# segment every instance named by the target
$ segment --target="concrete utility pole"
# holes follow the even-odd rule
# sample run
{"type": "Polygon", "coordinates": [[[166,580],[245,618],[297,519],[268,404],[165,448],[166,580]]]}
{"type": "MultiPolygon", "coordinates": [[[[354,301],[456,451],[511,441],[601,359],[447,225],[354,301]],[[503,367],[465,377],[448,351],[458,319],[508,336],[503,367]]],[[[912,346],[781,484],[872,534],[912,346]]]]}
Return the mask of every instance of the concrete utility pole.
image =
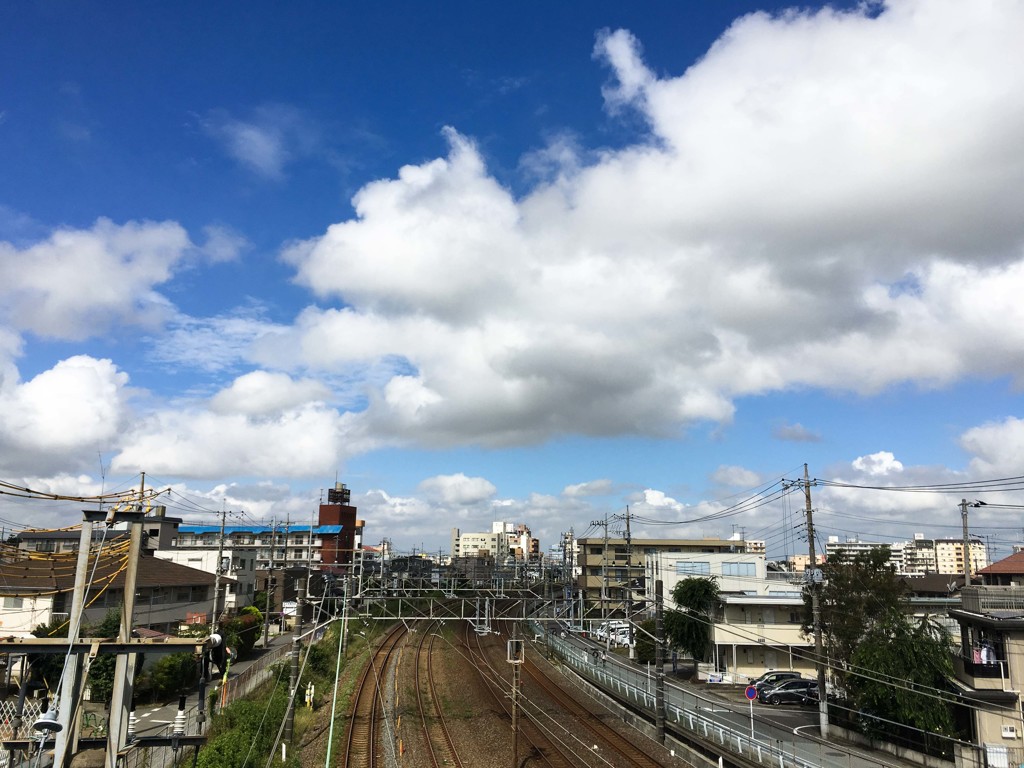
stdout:
{"type": "Polygon", "coordinates": [[[606,515],[603,521],[600,520],[591,522],[591,526],[603,526],[604,531],[601,567],[601,589],[600,593],[601,609],[601,615],[602,619],[607,619],[607,592],[608,588],[607,565],[608,531],[608,519],[606,515]]]}
{"type": "Polygon", "coordinates": [[[218,633],[219,619],[221,612],[219,608],[220,604],[220,597],[221,577],[224,570],[223,565],[223,553],[225,541],[226,507],[226,500],[222,507],[220,529],[217,558],[215,566],[215,581],[214,590],[213,613],[211,624],[211,634],[218,633]]]}
{"type": "Polygon", "coordinates": [[[969,503],[963,498],[960,505],[961,511],[963,539],[963,555],[964,559],[963,564],[964,580],[965,578],[964,586],[967,587],[971,586],[970,540],[969,542],[968,511],[969,503]]]}
{"type": "Polygon", "coordinates": [[[296,584],[297,590],[295,629],[293,633],[290,666],[290,675],[289,686],[290,694],[287,711],[284,738],[289,744],[293,738],[295,710],[295,699],[299,682],[299,662],[301,647],[301,638],[303,627],[303,613],[305,601],[305,580],[299,579],[296,584]]]}
{"type": "MultiPolygon", "coordinates": [[[[54,764],[58,768],[69,768],[73,754],[77,751],[78,729],[80,718],[78,714],[79,698],[81,694],[83,661],[80,655],[71,653],[67,657],[60,684],[60,700],[52,702],[54,707],[58,707],[58,721],[62,727],[56,734],[54,764]]],[[[73,644],[79,639],[88,583],[88,569],[92,538],[92,521],[84,519],[82,525],[77,562],[75,582],[69,619],[68,643],[73,644]]]]}
{"type": "Polygon", "coordinates": [[[264,615],[263,642],[263,647],[267,649],[269,642],[269,627],[270,615],[273,602],[274,590],[275,584],[273,564],[273,548],[276,537],[276,519],[272,519],[272,529],[270,545],[270,557],[268,563],[268,573],[266,587],[266,601],[264,615]]]}
{"type": "MultiPolygon", "coordinates": [[[[128,727],[132,704],[134,677],[137,653],[117,655],[110,708],[108,742],[104,768],[117,768],[118,754],[128,741],[128,727]]],[[[118,637],[118,642],[127,643],[131,640],[139,561],[141,555],[144,511],[143,500],[145,493],[145,474],[142,473],[138,504],[131,513],[111,513],[111,523],[119,518],[129,520],[130,544],[124,586],[121,621],[118,637]]]]}
{"type": "Polygon", "coordinates": [[[629,507],[627,504],[626,509],[626,591],[625,599],[626,603],[625,617],[628,627],[629,657],[632,661],[636,658],[635,649],[635,638],[632,619],[632,547],[630,521],[631,517],[629,507]]]}
{"type": "Polygon", "coordinates": [[[655,583],[655,604],[656,608],[655,623],[656,644],[655,649],[656,677],[655,706],[655,722],[658,741],[663,744],[665,743],[665,697],[664,652],[663,593],[663,581],[657,573],[655,583]]]}
{"type": "Polygon", "coordinates": [[[820,581],[815,548],[815,536],[813,524],[813,515],[808,467],[805,462],[804,469],[804,481],[806,521],[809,549],[809,575],[808,588],[811,594],[812,606],[812,620],[815,645],[815,659],[819,697],[819,723],[821,739],[827,739],[829,734],[828,706],[826,686],[825,661],[821,623],[820,590],[820,581]]]}
{"type": "Polygon", "coordinates": [[[511,692],[513,744],[511,760],[512,768],[518,768],[518,754],[520,679],[523,649],[523,643],[518,638],[518,622],[512,622],[512,638],[508,644],[508,660],[512,665],[512,688],[511,692]]]}

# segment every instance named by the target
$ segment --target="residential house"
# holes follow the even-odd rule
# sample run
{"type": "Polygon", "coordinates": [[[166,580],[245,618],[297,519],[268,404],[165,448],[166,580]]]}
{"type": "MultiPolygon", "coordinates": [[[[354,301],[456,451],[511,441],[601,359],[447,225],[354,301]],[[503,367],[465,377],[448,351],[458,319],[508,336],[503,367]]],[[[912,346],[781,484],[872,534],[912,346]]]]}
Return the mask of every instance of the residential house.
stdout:
{"type": "MultiPolygon", "coordinates": [[[[77,555],[70,553],[40,557],[7,549],[0,561],[0,630],[6,635],[27,638],[38,625],[68,618],[75,581],[77,555]]],[[[135,609],[132,626],[174,635],[183,623],[208,623],[213,607],[214,574],[155,558],[144,550],[138,560],[135,609]]],[[[97,624],[108,610],[122,607],[126,570],[124,548],[111,547],[101,552],[98,563],[91,557],[89,568],[90,579],[83,619],[84,624],[97,624]]],[[[234,584],[233,580],[224,578],[225,584],[234,584]]]]}
{"type": "Polygon", "coordinates": [[[983,583],[979,586],[968,586],[963,589],[961,606],[949,612],[950,617],[958,622],[960,630],[960,647],[954,659],[955,683],[962,699],[970,708],[974,741],[989,747],[1021,747],[1024,734],[1024,716],[1021,693],[1024,682],[1024,633],[1024,553],[1016,553],[978,571],[983,583]]]}

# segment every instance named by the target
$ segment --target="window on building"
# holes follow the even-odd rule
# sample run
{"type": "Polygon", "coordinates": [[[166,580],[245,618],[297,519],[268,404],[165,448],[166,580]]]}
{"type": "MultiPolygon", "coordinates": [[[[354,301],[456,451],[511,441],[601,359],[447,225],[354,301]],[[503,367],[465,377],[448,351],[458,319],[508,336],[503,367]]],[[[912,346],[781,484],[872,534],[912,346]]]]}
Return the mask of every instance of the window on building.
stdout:
{"type": "Polygon", "coordinates": [[[749,577],[754,577],[756,574],[756,567],[754,562],[727,562],[722,564],[722,572],[724,576],[749,577]]]}
{"type": "Polygon", "coordinates": [[[41,552],[54,552],[54,543],[51,539],[51,541],[38,541],[35,547],[36,551],[41,552]]]}
{"type": "Polygon", "coordinates": [[[675,564],[675,573],[678,575],[710,575],[710,562],[684,561],[677,561],[675,564]]]}
{"type": "Polygon", "coordinates": [[[8,609],[22,609],[24,602],[24,598],[7,596],[3,598],[3,608],[8,609]]]}

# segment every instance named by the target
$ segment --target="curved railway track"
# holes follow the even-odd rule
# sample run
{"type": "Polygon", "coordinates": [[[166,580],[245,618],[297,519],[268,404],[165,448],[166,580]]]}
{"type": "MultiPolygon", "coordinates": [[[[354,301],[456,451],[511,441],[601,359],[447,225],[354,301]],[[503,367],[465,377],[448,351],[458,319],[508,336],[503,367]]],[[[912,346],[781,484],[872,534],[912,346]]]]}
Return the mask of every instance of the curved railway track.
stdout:
{"type": "MultiPolygon", "coordinates": [[[[531,685],[537,688],[555,705],[570,715],[575,725],[586,730],[591,740],[600,747],[601,753],[606,759],[614,755],[614,764],[623,768],[663,768],[664,762],[646,752],[615,728],[606,722],[580,699],[579,692],[566,690],[526,654],[522,668],[531,685]]],[[[498,622],[503,640],[509,636],[508,622],[498,622]]]]}
{"type": "MultiPolygon", "coordinates": [[[[417,701],[421,719],[423,737],[434,768],[441,768],[448,765],[462,768],[463,763],[457,751],[445,719],[443,709],[438,698],[433,666],[433,644],[437,635],[430,631],[424,631],[420,636],[416,657],[415,672],[417,701]]],[[[429,630],[436,628],[437,624],[430,624],[429,630]]]]}
{"type": "MultiPolygon", "coordinates": [[[[577,768],[582,763],[565,744],[549,735],[550,731],[528,716],[520,708],[519,719],[519,742],[518,751],[521,756],[529,749],[532,762],[526,761],[531,765],[544,765],[550,768],[577,768]]],[[[470,625],[465,623],[465,643],[468,655],[473,660],[484,685],[502,711],[511,718],[512,714],[512,707],[508,693],[511,685],[502,674],[503,670],[491,663],[491,658],[496,654],[493,648],[487,649],[480,635],[472,631],[470,625]]]]}
{"type": "Polygon", "coordinates": [[[381,681],[396,649],[407,631],[404,625],[399,624],[391,628],[374,651],[357,684],[346,732],[345,768],[375,768],[384,761],[378,761],[378,747],[377,728],[381,713],[381,681]]]}
{"type": "Polygon", "coordinates": [[[602,743],[620,758],[619,762],[634,768],[662,768],[663,763],[647,754],[615,729],[606,723],[596,714],[578,700],[573,693],[568,692],[527,658],[523,666],[524,670],[534,684],[538,686],[552,701],[572,715],[577,724],[586,728],[592,737],[602,743]]]}

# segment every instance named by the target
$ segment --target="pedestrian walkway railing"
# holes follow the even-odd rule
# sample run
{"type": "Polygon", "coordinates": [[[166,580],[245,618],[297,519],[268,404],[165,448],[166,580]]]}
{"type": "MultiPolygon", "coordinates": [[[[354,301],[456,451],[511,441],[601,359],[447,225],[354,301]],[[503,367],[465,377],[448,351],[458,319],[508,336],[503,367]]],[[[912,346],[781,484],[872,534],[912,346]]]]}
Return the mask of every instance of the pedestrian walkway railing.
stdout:
{"type": "MultiPolygon", "coordinates": [[[[797,735],[793,729],[780,727],[748,714],[743,707],[728,706],[721,700],[666,682],[664,711],[667,729],[702,744],[713,747],[723,755],[734,755],[748,762],[772,768],[892,768],[894,763],[868,753],[806,735],[797,735]]],[[[656,676],[650,668],[620,661],[616,655],[594,654],[594,648],[581,646],[580,641],[549,634],[537,624],[534,628],[535,637],[543,635],[549,648],[580,676],[588,680],[612,698],[645,714],[655,721],[656,695],[656,676]]]]}

